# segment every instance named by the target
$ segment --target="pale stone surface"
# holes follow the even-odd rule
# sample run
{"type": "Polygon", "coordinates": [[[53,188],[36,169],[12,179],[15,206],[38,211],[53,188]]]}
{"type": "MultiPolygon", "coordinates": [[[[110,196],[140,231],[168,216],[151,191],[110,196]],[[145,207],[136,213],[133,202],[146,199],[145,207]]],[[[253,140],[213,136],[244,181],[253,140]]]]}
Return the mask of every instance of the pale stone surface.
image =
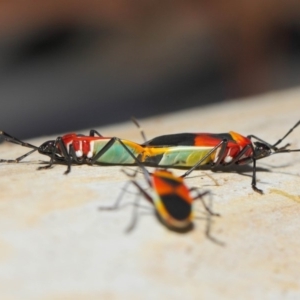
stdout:
{"type": "MultiPolygon", "coordinates": [[[[1,299],[73,299],[259,299],[291,299],[300,298],[300,153],[276,155],[258,162],[258,186],[265,191],[264,195],[255,194],[250,187],[251,168],[247,169],[247,176],[226,172],[196,171],[186,181],[188,185],[211,190],[213,194],[213,209],[221,213],[222,218],[215,218],[211,232],[214,237],[225,243],[224,248],[206,239],[204,232],[206,224],[201,218],[195,220],[193,230],[184,234],[172,233],[158,222],[151,207],[146,201],[142,201],[137,224],[131,234],[124,233],[132,218],[132,204],[115,211],[100,211],[98,207],[114,203],[128,179],[117,166],[108,167],[94,166],[74,166],[70,175],[64,176],[65,166],[57,165],[50,170],[36,171],[41,162],[49,159],[38,154],[30,156],[21,164],[0,164],[0,215],[0,291],[1,299]]],[[[177,113],[140,120],[149,139],[157,135],[178,132],[226,132],[233,130],[245,135],[254,134],[273,143],[287,132],[300,118],[300,89],[273,93],[254,98],[183,111],[177,113]]],[[[121,137],[142,142],[138,130],[129,122],[98,129],[103,135],[121,137]]],[[[0,158],[14,158],[26,152],[25,148],[5,143],[0,146],[0,158]]],[[[287,138],[293,148],[300,148],[300,127],[287,138]]],[[[135,201],[135,189],[131,187],[130,192],[124,194],[123,204],[135,201]]],[[[197,215],[203,217],[201,203],[195,203],[197,215]]],[[[38,145],[51,137],[43,137],[29,142],[38,145]]],[[[181,174],[183,170],[175,170],[176,174],[181,174]]],[[[142,184],[144,179],[139,175],[142,184]]]]}

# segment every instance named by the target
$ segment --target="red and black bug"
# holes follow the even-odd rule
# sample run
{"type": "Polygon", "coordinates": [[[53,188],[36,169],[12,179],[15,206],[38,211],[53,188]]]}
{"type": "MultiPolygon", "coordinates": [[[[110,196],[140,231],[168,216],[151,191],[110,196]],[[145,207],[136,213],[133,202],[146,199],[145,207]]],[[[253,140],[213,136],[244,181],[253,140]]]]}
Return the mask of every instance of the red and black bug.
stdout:
{"type": "MultiPolygon", "coordinates": [[[[131,152],[123,142],[119,140],[130,156],[135,160],[137,165],[141,168],[145,179],[152,191],[152,195],[145,191],[136,180],[131,179],[130,183],[132,183],[144,197],[145,199],[155,207],[155,211],[158,218],[166,227],[174,231],[183,232],[189,230],[192,226],[192,221],[194,218],[194,213],[192,207],[194,200],[200,200],[209,215],[218,216],[220,215],[213,212],[206,203],[202,197],[211,193],[207,191],[200,193],[197,188],[188,188],[184,182],[183,178],[186,174],[178,177],[166,169],[155,169],[153,173],[150,173],[145,167],[131,152]]],[[[115,204],[111,207],[100,207],[100,209],[117,209],[122,198],[118,198],[115,204]]],[[[130,174],[122,170],[124,173],[130,177],[135,177],[137,172],[130,174]]],[[[209,234],[209,225],[206,232],[207,236],[215,241],[209,234]]],[[[128,230],[132,229],[136,219],[135,217],[134,221],[128,230]]]]}
{"type": "MultiPolygon", "coordinates": [[[[164,135],[156,137],[148,141],[146,141],[141,145],[149,148],[164,149],[165,153],[155,156],[150,156],[141,159],[143,163],[150,164],[154,162],[158,165],[165,166],[169,166],[192,167],[184,174],[187,175],[200,166],[207,165],[211,168],[232,166],[233,165],[243,165],[253,162],[252,185],[253,190],[262,194],[262,190],[258,189],[256,185],[256,161],[274,154],[293,152],[299,152],[300,149],[288,149],[289,143],[279,148],[278,145],[300,124],[299,120],[284,136],[275,143],[271,144],[254,135],[243,136],[235,132],[231,131],[228,133],[217,134],[205,133],[183,133],[164,135]],[[253,144],[251,139],[257,140],[253,144]]],[[[133,120],[139,128],[140,127],[136,120],[133,120]]],[[[141,130],[143,136],[145,140],[144,132],[141,130]]]]}
{"type": "MultiPolygon", "coordinates": [[[[0,159],[0,162],[17,163],[37,150],[41,155],[46,155],[50,157],[50,163],[45,166],[37,168],[40,169],[46,169],[51,167],[55,163],[64,164],[68,165],[65,174],[70,172],[72,164],[82,164],[86,163],[91,165],[95,163],[106,164],[134,164],[135,162],[119,143],[117,137],[104,137],[95,130],[90,130],[89,136],[72,133],[57,137],[56,140],[49,140],[38,147],[20,140],[10,135],[3,131],[0,131],[0,135],[8,142],[34,149],[16,159],[10,160],[0,159]]],[[[131,151],[137,155],[142,151],[144,147],[128,140],[123,140],[123,142],[131,151]]]]}

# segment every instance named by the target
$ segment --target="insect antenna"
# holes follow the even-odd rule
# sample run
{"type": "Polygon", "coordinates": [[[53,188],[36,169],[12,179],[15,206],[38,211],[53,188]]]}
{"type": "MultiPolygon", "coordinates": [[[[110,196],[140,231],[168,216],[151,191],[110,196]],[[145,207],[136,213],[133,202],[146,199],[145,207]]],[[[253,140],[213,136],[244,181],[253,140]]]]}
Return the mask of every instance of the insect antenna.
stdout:
{"type": "Polygon", "coordinates": [[[133,123],[137,126],[140,132],[140,134],[141,134],[144,141],[145,143],[147,140],[145,133],[143,129],[138,122],[136,118],[132,116],[131,119],[133,123]]]}
{"type": "Polygon", "coordinates": [[[25,147],[34,149],[27,153],[15,159],[8,160],[0,159],[0,162],[18,162],[30,155],[34,152],[38,150],[39,148],[29,143],[25,142],[22,141],[14,137],[3,131],[0,131],[0,137],[2,136],[3,139],[8,142],[19,145],[25,147]]]}
{"type": "Polygon", "coordinates": [[[22,141],[14,137],[3,131],[0,131],[0,136],[2,136],[5,141],[16,144],[29,148],[34,148],[32,149],[38,150],[38,147],[35,146],[29,143],[25,142],[22,141]]]}
{"type": "Polygon", "coordinates": [[[271,155],[282,153],[296,152],[300,152],[300,149],[285,149],[285,147],[281,148],[280,148],[276,151],[270,154],[271,155]]]}
{"type": "MultiPolygon", "coordinates": [[[[298,121],[285,135],[274,144],[273,143],[272,147],[275,147],[283,141],[294,129],[300,125],[300,121],[298,121]]],[[[285,147],[287,147],[286,145],[285,147]]]]}

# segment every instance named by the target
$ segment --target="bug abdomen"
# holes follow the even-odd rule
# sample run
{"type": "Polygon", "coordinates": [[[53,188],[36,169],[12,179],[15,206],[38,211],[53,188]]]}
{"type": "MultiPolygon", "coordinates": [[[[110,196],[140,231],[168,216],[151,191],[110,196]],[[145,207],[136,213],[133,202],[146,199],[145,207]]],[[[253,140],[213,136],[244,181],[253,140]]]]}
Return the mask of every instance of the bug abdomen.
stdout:
{"type": "Polygon", "coordinates": [[[188,227],[191,223],[193,216],[191,205],[175,193],[164,195],[158,195],[154,201],[157,213],[162,222],[169,228],[176,228],[176,229],[188,227]]]}
{"type": "MultiPolygon", "coordinates": [[[[213,147],[206,147],[179,146],[175,147],[170,147],[160,148],[160,147],[145,149],[145,150],[140,161],[150,164],[167,167],[173,166],[176,167],[190,167],[194,165],[208,153],[213,147]]],[[[212,161],[211,155],[201,163],[204,165],[212,161]]]]}
{"type": "MultiPolygon", "coordinates": [[[[115,142],[104,154],[97,159],[98,164],[99,163],[112,164],[135,164],[135,160],[130,156],[126,150],[119,142],[115,142]]],[[[122,140],[122,141],[126,146],[133,154],[133,155],[137,156],[143,151],[143,147],[130,141],[122,140]]],[[[109,141],[109,139],[103,139],[94,142],[94,149],[93,156],[95,156],[109,141]]]]}

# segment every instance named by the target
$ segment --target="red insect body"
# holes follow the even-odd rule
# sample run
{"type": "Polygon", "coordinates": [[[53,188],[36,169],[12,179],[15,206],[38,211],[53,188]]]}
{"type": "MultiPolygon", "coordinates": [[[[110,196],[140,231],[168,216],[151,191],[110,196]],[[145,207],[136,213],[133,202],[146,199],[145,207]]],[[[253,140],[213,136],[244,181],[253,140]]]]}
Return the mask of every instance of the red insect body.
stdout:
{"type": "MultiPolygon", "coordinates": [[[[177,146],[182,147],[186,146],[203,148],[203,152],[207,150],[207,148],[216,149],[211,153],[209,161],[215,163],[218,161],[218,164],[225,165],[229,163],[233,160],[240,155],[241,151],[244,150],[243,154],[238,158],[239,160],[251,157],[253,156],[253,149],[251,140],[247,137],[245,137],[235,132],[231,131],[228,133],[219,134],[201,133],[188,133],[168,135],[157,137],[145,143],[149,147],[154,146],[158,147],[162,146],[166,147],[177,146]],[[219,145],[223,142],[224,146],[222,152],[220,152],[222,147],[219,145]],[[226,139],[226,143],[224,142],[226,139]]],[[[196,150],[201,152],[201,149],[196,150]]]]}
{"type": "Polygon", "coordinates": [[[240,152],[243,149],[247,146],[249,145],[249,148],[248,149],[240,159],[240,160],[246,158],[252,157],[254,153],[253,154],[253,149],[250,145],[252,146],[252,141],[247,137],[245,137],[235,132],[231,131],[228,133],[232,136],[233,140],[237,143],[233,143],[232,141],[229,141],[227,146],[228,150],[226,153],[224,161],[226,162],[226,157],[230,157],[235,158],[240,152]]]}
{"type": "Polygon", "coordinates": [[[82,156],[90,158],[93,156],[93,141],[101,140],[106,139],[111,139],[109,138],[98,137],[90,136],[79,136],[75,133],[70,133],[63,136],[62,135],[62,140],[67,149],[69,149],[70,145],[72,145],[77,157],[82,157],[82,156]]]}

